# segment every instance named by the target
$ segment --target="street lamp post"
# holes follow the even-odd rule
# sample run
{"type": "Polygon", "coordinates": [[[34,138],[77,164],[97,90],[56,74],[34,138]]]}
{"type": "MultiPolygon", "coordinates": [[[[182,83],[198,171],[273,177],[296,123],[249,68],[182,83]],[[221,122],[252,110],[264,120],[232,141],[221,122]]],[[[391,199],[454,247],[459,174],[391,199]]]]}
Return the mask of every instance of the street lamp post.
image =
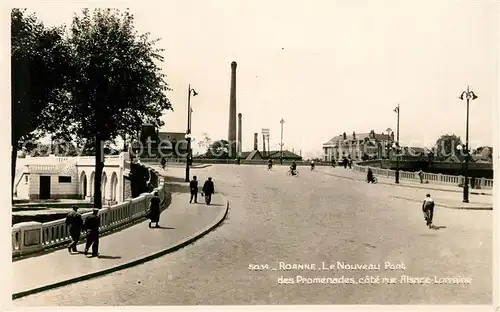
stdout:
{"type": "Polygon", "coordinates": [[[283,118],[280,120],[281,128],[281,133],[280,150],[280,163],[282,166],[283,162],[283,149],[282,151],[283,145],[283,126],[284,122],[285,122],[283,118]]]}
{"type": "Polygon", "coordinates": [[[193,89],[192,89],[189,84],[188,89],[188,100],[187,129],[186,134],[187,146],[186,167],[186,172],[185,181],[188,182],[190,181],[190,163],[192,155],[191,148],[191,115],[192,111],[190,101],[191,93],[194,97],[195,96],[199,94],[193,89]]]}
{"type": "Polygon", "coordinates": [[[397,119],[396,142],[395,146],[396,150],[396,166],[395,179],[395,183],[398,184],[399,182],[399,130],[400,110],[400,106],[398,103],[398,105],[394,110],[397,114],[397,119]]]}
{"type": "Polygon", "coordinates": [[[461,150],[465,153],[464,178],[463,189],[463,202],[468,203],[469,201],[468,196],[469,198],[468,185],[468,165],[470,153],[469,148],[468,142],[469,138],[469,103],[471,99],[474,100],[478,98],[471,89],[467,85],[467,90],[462,92],[461,96],[459,98],[462,100],[466,99],[466,106],[467,104],[466,113],[466,139],[465,146],[458,146],[457,148],[461,150]]]}

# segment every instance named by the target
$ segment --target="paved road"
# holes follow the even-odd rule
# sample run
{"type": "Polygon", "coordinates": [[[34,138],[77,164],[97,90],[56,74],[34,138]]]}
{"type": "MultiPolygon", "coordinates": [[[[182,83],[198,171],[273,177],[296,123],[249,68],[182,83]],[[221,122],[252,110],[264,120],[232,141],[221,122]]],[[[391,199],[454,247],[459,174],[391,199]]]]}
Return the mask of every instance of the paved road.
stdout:
{"type": "MultiPolygon", "coordinates": [[[[383,185],[373,185],[335,177],[301,168],[299,178],[286,177],[284,168],[278,168],[273,172],[266,171],[263,166],[233,166],[225,165],[193,170],[202,180],[210,175],[214,178],[217,190],[229,197],[231,204],[228,220],[219,228],[187,248],[140,266],[106,276],[16,300],[16,305],[182,305],[205,304],[392,304],[492,304],[492,212],[440,209],[435,212],[435,225],[447,227],[439,230],[428,230],[425,226],[419,204],[389,197],[395,190],[383,185]],[[281,271],[278,265],[280,261],[290,264],[315,264],[318,269],[322,262],[335,264],[339,261],[353,265],[370,264],[381,265],[380,271],[353,270],[297,270],[281,271]],[[431,278],[432,283],[427,285],[405,284],[388,284],[391,277],[399,281],[402,275],[431,278]],[[434,276],[472,278],[470,284],[434,284],[434,276]],[[330,277],[331,284],[297,284],[297,277],[330,277]],[[359,284],[360,277],[386,277],[385,284],[359,284]],[[268,265],[279,270],[249,271],[249,264],[268,265]],[[384,261],[394,264],[404,264],[405,270],[384,270],[384,261]],[[278,284],[280,276],[293,280],[295,284],[278,284]],[[346,279],[353,278],[358,284],[341,284],[342,275],[346,279]]],[[[169,173],[183,176],[183,170],[171,168],[169,173]]]]}

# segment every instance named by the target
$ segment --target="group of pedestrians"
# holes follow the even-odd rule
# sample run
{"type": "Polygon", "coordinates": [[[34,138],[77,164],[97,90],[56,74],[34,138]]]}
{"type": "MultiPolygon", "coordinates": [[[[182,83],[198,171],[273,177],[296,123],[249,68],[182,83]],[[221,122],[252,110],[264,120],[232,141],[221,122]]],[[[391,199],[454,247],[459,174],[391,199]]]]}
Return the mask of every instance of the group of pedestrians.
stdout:
{"type": "Polygon", "coordinates": [[[100,218],[98,214],[99,209],[95,208],[92,211],[92,215],[88,216],[84,222],[81,215],[78,211],[78,206],[72,206],[73,210],[68,215],[65,222],[69,230],[71,238],[71,242],[67,248],[70,253],[74,252],[78,252],[76,247],[80,238],[82,230],[86,230],[86,243],[84,253],[86,256],[91,246],[92,248],[92,257],[98,257],[99,235],[100,218]]]}
{"type": "MultiPolygon", "coordinates": [[[[204,196],[206,204],[210,205],[212,197],[212,196],[215,192],[214,182],[213,182],[211,177],[207,177],[209,178],[204,182],[204,184],[202,188],[201,195],[204,196]]],[[[198,183],[197,176],[193,176],[193,177],[189,184],[190,192],[190,199],[189,203],[193,203],[191,202],[197,203],[197,196],[199,191],[198,187],[198,183]]]]}

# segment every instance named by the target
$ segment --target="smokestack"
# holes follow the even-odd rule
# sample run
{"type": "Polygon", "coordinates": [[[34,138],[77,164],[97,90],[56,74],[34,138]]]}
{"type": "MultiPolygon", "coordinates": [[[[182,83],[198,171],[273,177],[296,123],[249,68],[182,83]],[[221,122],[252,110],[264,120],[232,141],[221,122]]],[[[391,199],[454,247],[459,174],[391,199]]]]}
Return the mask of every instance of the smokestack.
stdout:
{"type": "Polygon", "coordinates": [[[256,150],[258,150],[258,133],[254,133],[254,145],[253,149],[256,150]]]}
{"type": "Polygon", "coordinates": [[[238,155],[241,155],[242,149],[242,115],[240,112],[238,115],[238,155]]]}
{"type": "Polygon", "coordinates": [[[231,64],[231,75],[230,96],[229,119],[228,137],[229,147],[229,158],[236,158],[236,72],[237,64],[234,60],[231,64]]]}
{"type": "Polygon", "coordinates": [[[265,137],[263,134],[263,156],[267,155],[266,154],[266,146],[265,141],[265,137]]]}

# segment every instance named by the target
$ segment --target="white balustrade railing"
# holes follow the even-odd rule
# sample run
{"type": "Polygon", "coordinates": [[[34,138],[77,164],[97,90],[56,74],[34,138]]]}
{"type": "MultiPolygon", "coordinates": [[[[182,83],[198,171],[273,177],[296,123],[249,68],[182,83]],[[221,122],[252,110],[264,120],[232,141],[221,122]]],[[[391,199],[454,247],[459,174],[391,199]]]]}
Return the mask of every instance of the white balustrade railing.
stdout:
{"type": "MultiPolygon", "coordinates": [[[[59,246],[69,243],[71,239],[64,219],[43,223],[35,222],[24,222],[16,224],[12,227],[12,253],[13,257],[41,251],[45,249],[59,246]]],[[[159,178],[158,185],[151,193],[144,193],[137,197],[112,206],[108,208],[103,208],[99,210],[98,214],[100,218],[100,234],[135,221],[146,216],[150,200],[154,192],[158,191],[161,200],[163,201],[167,195],[165,180],[154,170],[159,178]]],[[[89,212],[81,215],[84,220],[93,212],[89,212]]],[[[85,233],[82,229],[82,238],[85,237],[85,233]]]]}
{"type": "MultiPolygon", "coordinates": [[[[423,176],[423,180],[430,183],[451,184],[456,185],[463,184],[464,178],[463,176],[446,175],[442,174],[424,173],[423,176]]],[[[379,167],[371,167],[364,165],[353,165],[353,170],[356,171],[366,173],[369,167],[375,175],[386,177],[395,177],[395,170],[378,168],[379,167]]],[[[493,189],[493,179],[480,178],[476,178],[476,184],[479,188],[488,189],[493,189]]],[[[409,172],[400,170],[399,175],[400,179],[409,180],[420,181],[420,177],[419,177],[417,172],[409,172]]]]}

